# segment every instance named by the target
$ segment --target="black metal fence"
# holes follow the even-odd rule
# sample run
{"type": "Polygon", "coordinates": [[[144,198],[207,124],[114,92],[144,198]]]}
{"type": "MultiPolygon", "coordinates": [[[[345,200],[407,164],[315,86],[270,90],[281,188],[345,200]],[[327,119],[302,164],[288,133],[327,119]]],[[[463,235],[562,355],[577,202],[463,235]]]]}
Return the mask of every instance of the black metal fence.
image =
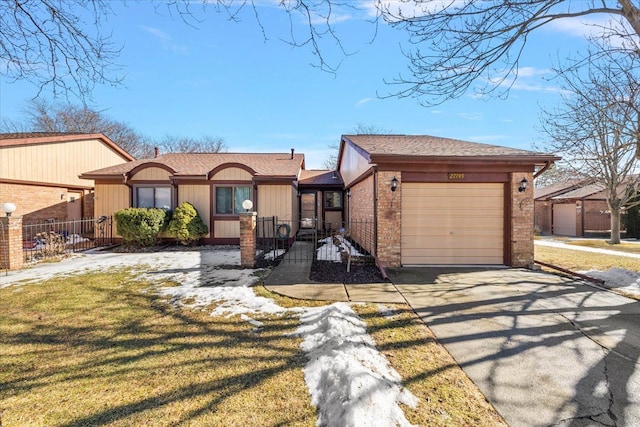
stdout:
{"type": "Polygon", "coordinates": [[[42,222],[23,223],[23,251],[26,262],[34,262],[57,257],[65,254],[83,251],[97,247],[107,246],[113,244],[112,233],[112,217],[102,216],[98,218],[89,218],[77,220],[61,221],[49,220],[42,222]]]}
{"type": "Polygon", "coordinates": [[[336,225],[335,221],[323,223],[316,220],[305,219],[301,221],[283,220],[276,217],[261,217],[256,220],[257,264],[268,265],[286,261],[290,263],[316,261],[327,261],[351,263],[374,263],[374,225],[372,221],[353,221],[336,225]]]}

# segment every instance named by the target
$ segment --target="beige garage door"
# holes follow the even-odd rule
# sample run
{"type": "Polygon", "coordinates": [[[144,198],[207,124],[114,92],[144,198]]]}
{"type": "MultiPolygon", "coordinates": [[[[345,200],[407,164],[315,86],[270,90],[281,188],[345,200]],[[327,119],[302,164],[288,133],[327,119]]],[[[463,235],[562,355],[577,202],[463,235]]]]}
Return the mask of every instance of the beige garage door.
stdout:
{"type": "Polygon", "coordinates": [[[504,228],[504,185],[499,183],[404,183],[402,190],[402,242],[401,253],[403,265],[475,265],[504,264],[503,244],[504,228]]]}
{"type": "Polygon", "coordinates": [[[553,234],[568,236],[576,236],[576,206],[573,202],[569,204],[553,204],[553,234]]]}

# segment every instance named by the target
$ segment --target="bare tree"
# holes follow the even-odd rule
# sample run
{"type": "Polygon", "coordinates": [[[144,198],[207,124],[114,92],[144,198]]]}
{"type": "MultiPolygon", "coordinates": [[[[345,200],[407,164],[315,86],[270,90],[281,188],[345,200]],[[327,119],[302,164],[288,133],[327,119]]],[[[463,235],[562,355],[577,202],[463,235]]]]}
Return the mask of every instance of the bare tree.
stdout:
{"type": "Polygon", "coordinates": [[[564,157],[565,163],[580,173],[595,179],[606,192],[607,203],[611,212],[611,243],[620,243],[620,216],[623,209],[639,202],[633,200],[640,188],[640,162],[636,157],[637,144],[640,138],[640,85],[633,72],[640,58],[634,55],[609,54],[607,60],[592,62],[580,68],[559,69],[562,85],[568,93],[562,96],[561,105],[554,111],[542,111],[543,129],[551,138],[548,148],[564,157]]]}
{"type": "Polygon", "coordinates": [[[535,179],[535,187],[540,188],[554,184],[568,181],[587,180],[588,177],[584,175],[582,171],[578,171],[572,167],[564,165],[560,163],[554,163],[551,167],[535,179]]]}
{"type": "Polygon", "coordinates": [[[27,128],[31,131],[50,132],[103,133],[123,149],[136,158],[149,157],[153,151],[152,147],[146,138],[138,133],[127,124],[110,118],[103,112],[96,111],[84,106],[76,106],[69,104],[63,104],[53,105],[44,101],[35,100],[31,102],[26,112],[27,117],[26,124],[23,129],[27,128]]]}
{"type": "Polygon", "coordinates": [[[10,81],[24,80],[32,83],[38,87],[38,94],[49,87],[55,95],[75,96],[80,99],[85,99],[96,85],[101,83],[116,84],[121,80],[116,75],[118,68],[115,61],[121,50],[111,42],[110,35],[100,32],[106,20],[112,13],[109,0],[79,0],[71,2],[56,0],[0,0],[0,74],[10,81]]]}
{"type": "Polygon", "coordinates": [[[156,144],[161,152],[174,152],[193,153],[198,152],[217,153],[227,151],[227,147],[223,139],[219,137],[206,136],[198,137],[184,137],[167,135],[156,144]]]}
{"type": "Polygon", "coordinates": [[[517,77],[521,55],[531,35],[541,28],[561,19],[608,15],[611,20],[595,29],[599,32],[597,39],[612,41],[609,47],[635,54],[639,50],[638,39],[640,32],[640,10],[632,0],[526,0],[492,1],[478,0],[421,2],[417,1],[397,2],[378,0],[377,4],[383,18],[391,25],[408,32],[413,48],[404,50],[405,55],[409,60],[409,76],[401,76],[389,82],[403,87],[393,95],[419,98],[423,104],[436,104],[461,96],[475,83],[485,82],[485,86],[477,90],[484,94],[505,95],[517,77]]]}
{"type": "MultiPolygon", "coordinates": [[[[360,135],[371,134],[386,134],[393,132],[371,124],[367,125],[360,123],[359,122],[354,129],[353,127],[352,133],[360,135]]],[[[322,164],[322,167],[326,169],[335,169],[337,166],[338,155],[339,149],[339,143],[333,143],[327,147],[332,151],[328,158],[325,159],[322,164]]]]}

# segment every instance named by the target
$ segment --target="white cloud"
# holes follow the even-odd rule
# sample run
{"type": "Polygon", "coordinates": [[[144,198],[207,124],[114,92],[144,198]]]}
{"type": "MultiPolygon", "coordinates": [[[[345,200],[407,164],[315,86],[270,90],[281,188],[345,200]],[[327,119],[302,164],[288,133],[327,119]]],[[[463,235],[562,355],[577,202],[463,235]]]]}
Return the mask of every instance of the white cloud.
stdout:
{"type": "Polygon", "coordinates": [[[477,121],[485,119],[483,113],[479,112],[469,113],[464,112],[457,114],[462,118],[468,120],[472,120],[477,121]]]}
{"type": "Polygon", "coordinates": [[[174,42],[172,37],[167,33],[157,28],[141,25],[140,28],[158,40],[162,48],[163,49],[170,52],[183,55],[187,55],[189,52],[187,46],[180,45],[174,42]]]}
{"type": "Polygon", "coordinates": [[[375,98],[363,98],[356,103],[355,107],[357,108],[362,106],[366,104],[375,100],[375,98]]]}

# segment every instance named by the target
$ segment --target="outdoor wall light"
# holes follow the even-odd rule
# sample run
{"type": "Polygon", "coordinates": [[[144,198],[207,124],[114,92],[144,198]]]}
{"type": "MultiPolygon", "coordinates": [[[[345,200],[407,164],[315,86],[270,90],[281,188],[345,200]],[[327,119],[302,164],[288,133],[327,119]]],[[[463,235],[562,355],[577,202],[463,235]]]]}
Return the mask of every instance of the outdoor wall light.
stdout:
{"type": "Polygon", "coordinates": [[[398,181],[396,177],[394,176],[391,182],[391,191],[394,192],[396,191],[398,185],[398,181]]]}
{"type": "Polygon", "coordinates": [[[524,177],[520,182],[520,184],[518,190],[519,192],[523,192],[526,190],[528,182],[524,177]]]}
{"type": "Polygon", "coordinates": [[[249,212],[253,207],[253,203],[251,200],[247,199],[242,202],[242,206],[245,210],[245,212],[249,212]]]}
{"type": "Polygon", "coordinates": [[[351,193],[349,188],[348,190],[347,188],[346,193],[347,198],[350,198],[351,197],[351,193]]]}
{"type": "Polygon", "coordinates": [[[12,203],[7,203],[9,202],[2,204],[2,208],[5,213],[7,217],[10,217],[12,213],[16,210],[16,205],[12,203]]]}

